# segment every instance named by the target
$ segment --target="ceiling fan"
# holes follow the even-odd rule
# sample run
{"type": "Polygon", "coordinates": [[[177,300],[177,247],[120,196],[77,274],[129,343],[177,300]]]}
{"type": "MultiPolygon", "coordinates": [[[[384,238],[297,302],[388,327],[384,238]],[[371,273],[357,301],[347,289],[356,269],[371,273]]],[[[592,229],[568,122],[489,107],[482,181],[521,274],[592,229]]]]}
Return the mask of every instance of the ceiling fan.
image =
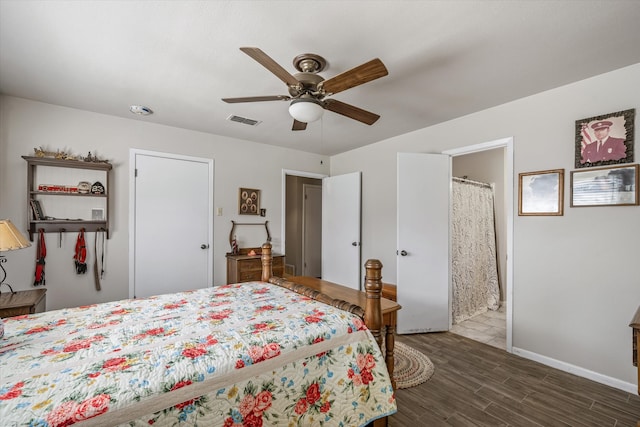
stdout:
{"type": "Polygon", "coordinates": [[[324,69],[327,63],[325,59],[318,55],[307,53],[296,56],[293,61],[294,67],[300,72],[292,75],[260,49],[255,47],[241,47],[240,50],[262,65],[287,85],[289,95],[262,96],[231,98],[222,98],[223,102],[234,103],[272,101],[291,101],[289,111],[294,120],[292,130],[305,130],[308,123],[319,119],[325,110],[331,111],[372,126],[380,116],[349,104],[327,97],[387,75],[388,71],[380,59],[374,59],[326,80],[317,74],[324,69]]]}

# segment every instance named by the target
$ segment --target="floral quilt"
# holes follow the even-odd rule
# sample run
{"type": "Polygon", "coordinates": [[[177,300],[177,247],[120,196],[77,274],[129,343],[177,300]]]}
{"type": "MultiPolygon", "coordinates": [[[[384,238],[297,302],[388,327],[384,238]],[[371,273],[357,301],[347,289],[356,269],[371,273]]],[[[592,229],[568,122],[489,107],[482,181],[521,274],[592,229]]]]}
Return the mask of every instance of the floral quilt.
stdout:
{"type": "Polygon", "coordinates": [[[0,341],[0,421],[7,426],[129,425],[135,426],[360,426],[396,411],[395,397],[381,353],[374,339],[359,317],[279,287],[261,282],[250,282],[135,300],[127,300],[3,319],[6,334],[0,341]]]}

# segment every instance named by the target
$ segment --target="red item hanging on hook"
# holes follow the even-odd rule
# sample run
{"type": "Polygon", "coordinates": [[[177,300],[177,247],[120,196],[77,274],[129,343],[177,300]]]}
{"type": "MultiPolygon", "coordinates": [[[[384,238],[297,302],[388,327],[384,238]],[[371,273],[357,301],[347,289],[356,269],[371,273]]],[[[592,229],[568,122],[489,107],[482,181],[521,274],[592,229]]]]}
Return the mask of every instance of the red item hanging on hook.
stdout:
{"type": "Polygon", "coordinates": [[[43,286],[46,284],[45,275],[45,269],[46,247],[44,236],[44,229],[38,229],[39,235],[37,246],[35,277],[33,286],[43,286]]]}
{"type": "Polygon", "coordinates": [[[84,274],[87,272],[86,257],[86,247],[84,234],[85,230],[84,228],[81,228],[77,237],[77,241],[76,242],[74,260],[77,274],[84,274]]]}

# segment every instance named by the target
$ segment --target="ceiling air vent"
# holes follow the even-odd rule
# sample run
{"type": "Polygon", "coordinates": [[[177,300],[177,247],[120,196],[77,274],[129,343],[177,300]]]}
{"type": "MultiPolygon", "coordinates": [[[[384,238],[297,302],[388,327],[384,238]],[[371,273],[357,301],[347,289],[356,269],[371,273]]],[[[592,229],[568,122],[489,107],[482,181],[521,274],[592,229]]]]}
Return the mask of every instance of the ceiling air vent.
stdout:
{"type": "Polygon", "coordinates": [[[261,121],[256,120],[243,117],[235,115],[231,115],[226,119],[235,122],[241,123],[252,126],[257,126],[261,121]]]}

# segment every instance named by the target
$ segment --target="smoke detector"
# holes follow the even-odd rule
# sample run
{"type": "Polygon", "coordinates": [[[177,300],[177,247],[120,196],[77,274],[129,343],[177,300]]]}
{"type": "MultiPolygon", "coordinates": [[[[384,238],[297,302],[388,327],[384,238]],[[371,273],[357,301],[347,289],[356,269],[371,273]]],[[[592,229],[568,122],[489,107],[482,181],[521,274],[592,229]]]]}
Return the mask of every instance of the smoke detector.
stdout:
{"type": "Polygon", "coordinates": [[[149,108],[145,106],[139,105],[131,105],[129,109],[133,114],[142,115],[144,116],[153,114],[153,111],[149,108]]]}

